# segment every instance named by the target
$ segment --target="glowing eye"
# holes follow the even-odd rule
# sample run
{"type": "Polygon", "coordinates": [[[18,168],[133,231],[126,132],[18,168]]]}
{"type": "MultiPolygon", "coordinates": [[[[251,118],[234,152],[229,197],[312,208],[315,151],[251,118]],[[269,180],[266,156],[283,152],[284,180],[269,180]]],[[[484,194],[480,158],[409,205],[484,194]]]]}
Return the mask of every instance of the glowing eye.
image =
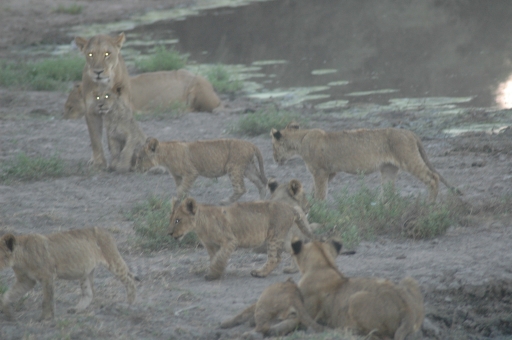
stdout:
{"type": "Polygon", "coordinates": [[[110,52],[105,52],[105,56],[108,57],[110,54],[110,52]]]}
{"type": "Polygon", "coordinates": [[[100,100],[100,96],[96,96],[96,99],[99,100],[100,100]]]}
{"type": "Polygon", "coordinates": [[[108,99],[109,97],[108,93],[107,95],[106,93],[105,98],[108,99]]]}
{"type": "Polygon", "coordinates": [[[91,57],[93,56],[93,53],[89,53],[88,56],[91,57]]]}
{"type": "Polygon", "coordinates": [[[180,219],[176,219],[175,222],[175,224],[178,224],[180,221],[180,219]]]}

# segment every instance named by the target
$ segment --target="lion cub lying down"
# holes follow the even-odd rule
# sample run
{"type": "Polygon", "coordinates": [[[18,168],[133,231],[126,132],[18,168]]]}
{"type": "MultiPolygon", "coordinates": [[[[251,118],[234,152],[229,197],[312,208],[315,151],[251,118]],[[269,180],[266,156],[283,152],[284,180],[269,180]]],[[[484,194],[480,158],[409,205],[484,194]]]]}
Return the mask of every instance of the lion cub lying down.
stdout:
{"type": "Polygon", "coordinates": [[[304,298],[304,305],[309,314],[315,321],[332,328],[347,328],[360,334],[365,335],[371,334],[381,337],[390,337],[395,340],[403,340],[409,335],[419,330],[423,322],[424,316],[423,298],[416,280],[410,277],[406,277],[397,285],[386,279],[378,278],[347,278],[338,269],[335,264],[335,258],[341,249],[342,245],[336,241],[324,242],[315,241],[308,243],[299,240],[292,243],[294,256],[302,275],[298,285],[304,298]]]}
{"type": "Polygon", "coordinates": [[[287,281],[275,283],[265,289],[256,303],[247,308],[233,318],[225,321],[221,324],[221,328],[231,328],[244,323],[250,320],[251,325],[256,325],[254,331],[262,333],[265,336],[283,336],[295,330],[301,324],[305,326],[310,327],[317,331],[321,332],[324,328],[313,320],[304,308],[302,294],[291,277],[287,281]]]}
{"type": "Polygon", "coordinates": [[[265,277],[277,267],[284,247],[283,242],[294,223],[298,225],[303,234],[312,239],[313,235],[309,232],[307,219],[301,210],[292,207],[285,203],[270,201],[238,202],[225,207],[199,204],[192,198],[187,198],[178,205],[177,200],[173,198],[169,230],[169,234],[176,239],[181,238],[190,232],[195,232],[208,252],[210,259],[210,270],[204,279],[211,280],[217,279],[222,275],[231,254],[236,248],[253,248],[259,246],[266,241],[268,258],[266,263],[260,269],[251,271],[251,275],[255,277],[265,277]]]}
{"type": "MultiPolygon", "coordinates": [[[[215,92],[210,82],[204,78],[200,76],[183,69],[179,70],[152,72],[144,73],[130,77],[131,93],[131,101],[135,111],[142,111],[161,110],[171,107],[175,103],[184,103],[191,111],[206,112],[211,112],[220,105],[221,101],[215,92]]],[[[65,109],[62,117],[65,119],[77,119],[83,117],[85,113],[85,106],[82,94],[82,85],[78,82],[69,94],[65,105],[65,109]]]]}
{"type": "Polygon", "coordinates": [[[447,182],[433,167],[429,161],[420,139],[411,131],[393,128],[367,130],[365,129],[328,132],[318,129],[299,129],[298,123],[292,122],[283,130],[271,129],[274,160],[280,165],[295,155],[300,155],[314,179],[314,194],[317,199],[326,199],[328,182],[339,172],[344,172],[352,174],[367,174],[380,170],[382,183],[390,182],[394,185],[396,175],[400,169],[407,171],[423,182],[429,189],[429,201],[435,201],[438,193],[439,179],[450,189],[460,193],[457,189],[452,188],[447,182]]]}
{"type": "Polygon", "coordinates": [[[200,176],[211,178],[216,178],[228,174],[234,188],[234,192],[230,198],[223,200],[220,204],[227,204],[237,201],[246,191],[243,177],[246,177],[257,186],[261,200],[265,198],[267,180],[264,173],[263,158],[259,149],[250,142],[238,139],[222,139],[188,142],[171,141],[161,142],[154,138],[149,137],[146,141],[144,147],[139,150],[135,160],[135,168],[139,171],[146,171],[155,166],[162,165],[166,167],[176,182],[177,190],[177,195],[180,200],[187,195],[194,181],[200,176]],[[258,163],[258,169],[255,164],[255,157],[258,163]]]}
{"type": "Polygon", "coordinates": [[[43,290],[43,299],[41,320],[52,319],[54,315],[54,278],[69,280],[80,280],[82,295],[76,307],[72,308],[67,312],[79,312],[88,307],[92,300],[94,293],[93,280],[95,267],[100,263],[105,265],[125,286],[130,304],[135,300],[136,294],[134,278],[117,249],[115,242],[108,232],[100,228],[91,228],[89,229],[78,229],[46,235],[36,234],[19,235],[5,234],[0,239],[0,270],[6,267],[12,267],[16,277],[16,283],[3,295],[3,313],[7,318],[12,319],[12,314],[10,304],[20,298],[34,287],[37,281],[41,282],[43,290]]]}

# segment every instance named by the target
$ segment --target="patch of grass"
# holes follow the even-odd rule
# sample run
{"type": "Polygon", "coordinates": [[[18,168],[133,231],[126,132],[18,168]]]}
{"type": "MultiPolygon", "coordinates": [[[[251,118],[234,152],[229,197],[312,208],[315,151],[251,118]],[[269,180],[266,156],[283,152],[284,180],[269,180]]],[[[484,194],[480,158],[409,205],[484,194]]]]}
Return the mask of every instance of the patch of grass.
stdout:
{"type": "Polygon", "coordinates": [[[63,5],[59,5],[55,10],[56,13],[66,14],[77,15],[83,12],[83,6],[76,4],[72,4],[68,6],[63,5]]]}
{"type": "Polygon", "coordinates": [[[0,296],[4,294],[8,289],[9,287],[2,281],[0,281],[0,296]]]}
{"type": "Polygon", "coordinates": [[[241,90],[243,87],[243,83],[240,79],[235,79],[225,66],[221,65],[216,65],[208,70],[206,73],[206,76],[216,91],[220,93],[234,93],[241,90]]]}
{"type": "Polygon", "coordinates": [[[243,135],[256,136],[270,133],[272,128],[281,129],[283,128],[292,121],[296,121],[301,124],[305,123],[305,120],[301,118],[299,114],[280,110],[274,107],[267,107],[239,118],[237,125],[232,129],[236,132],[243,135]]]}
{"type": "Polygon", "coordinates": [[[82,77],[82,71],[86,61],[80,56],[69,55],[59,57],[43,59],[38,61],[24,62],[14,62],[0,61],[0,86],[9,87],[15,87],[32,90],[41,90],[52,91],[66,88],[69,81],[79,81],[82,77]]]}
{"type": "Polygon", "coordinates": [[[59,177],[64,175],[64,161],[57,156],[44,157],[40,156],[27,156],[25,153],[21,152],[12,160],[5,163],[0,172],[0,180],[8,182],[15,180],[25,181],[38,180],[45,178],[59,177]]]}
{"type": "Polygon", "coordinates": [[[175,70],[183,68],[186,64],[188,56],[180,54],[180,53],[172,48],[167,50],[164,46],[158,46],[153,54],[149,56],[139,59],[135,61],[135,67],[142,72],[151,72],[168,70],[175,70]]]}
{"type": "Polygon", "coordinates": [[[142,249],[150,251],[155,251],[166,248],[173,249],[183,245],[187,246],[195,246],[198,242],[197,236],[193,233],[186,235],[181,242],[176,241],[175,239],[168,235],[169,220],[172,207],[169,199],[152,195],[148,197],[145,201],[139,203],[131,209],[130,213],[126,216],[129,220],[134,221],[134,230],[139,237],[138,242],[142,249]]]}
{"type": "Polygon", "coordinates": [[[348,249],[355,247],[362,239],[372,239],[376,234],[396,235],[417,239],[429,239],[443,235],[451,225],[460,223],[468,213],[459,199],[451,194],[445,201],[431,204],[421,199],[413,199],[409,197],[402,197],[389,186],[385,187],[382,194],[380,188],[370,189],[362,181],[360,188],[354,193],[350,193],[345,188],[336,198],[335,208],[330,207],[325,201],[313,201],[309,216],[310,221],[323,224],[318,233],[341,238],[348,249]]]}

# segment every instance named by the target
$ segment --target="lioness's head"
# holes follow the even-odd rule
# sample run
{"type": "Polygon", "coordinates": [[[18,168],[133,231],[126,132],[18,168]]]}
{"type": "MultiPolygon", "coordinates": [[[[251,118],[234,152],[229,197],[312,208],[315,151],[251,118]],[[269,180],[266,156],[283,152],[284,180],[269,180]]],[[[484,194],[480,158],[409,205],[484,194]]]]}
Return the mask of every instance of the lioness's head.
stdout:
{"type": "Polygon", "coordinates": [[[124,100],[120,98],[123,90],[122,85],[115,85],[114,87],[106,86],[101,86],[97,88],[92,92],[95,102],[95,112],[100,115],[104,115],[110,113],[118,100],[124,100]]]}
{"type": "Polygon", "coordinates": [[[7,267],[13,267],[13,253],[16,243],[16,237],[11,233],[3,235],[0,239],[0,271],[7,267]]]}
{"type": "Polygon", "coordinates": [[[117,37],[113,37],[105,35],[97,35],[89,39],[81,37],[76,37],[75,42],[78,47],[85,56],[86,58],[86,69],[89,76],[94,82],[107,83],[112,79],[114,79],[114,70],[118,63],[120,50],[125,40],[125,35],[121,32],[117,37]]]}
{"type": "Polygon", "coordinates": [[[293,240],[291,245],[294,259],[296,262],[302,274],[311,269],[316,269],[324,267],[329,267],[338,270],[335,263],[335,258],[340,254],[342,247],[342,243],[335,240],[331,240],[324,242],[318,241],[306,242],[296,239],[293,240]]]}
{"type": "Polygon", "coordinates": [[[279,184],[276,179],[271,178],[268,182],[267,185],[271,193],[271,200],[279,201],[284,202],[292,206],[298,206],[302,209],[305,214],[308,214],[311,206],[309,201],[307,198],[300,181],[296,179],[291,180],[289,183],[279,184]]]}
{"type": "Polygon", "coordinates": [[[134,166],[135,170],[140,172],[144,172],[152,168],[159,165],[158,158],[159,147],[159,142],[156,138],[148,137],[143,147],[140,148],[135,155],[134,166]]]}
{"type": "Polygon", "coordinates": [[[62,116],[63,119],[77,119],[83,117],[85,113],[85,106],[84,101],[82,95],[81,86],[81,82],[74,85],[72,90],[69,94],[66,102],[64,112],[62,116]]]}
{"type": "Polygon", "coordinates": [[[192,198],[187,198],[179,204],[177,199],[173,197],[172,202],[172,210],[170,220],[169,230],[169,234],[176,239],[180,239],[190,232],[194,230],[196,226],[197,202],[192,198]]]}
{"type": "Polygon", "coordinates": [[[297,154],[298,143],[300,143],[294,136],[294,132],[299,131],[299,126],[297,122],[292,122],[287,125],[285,129],[280,130],[272,129],[270,135],[272,138],[273,153],[273,157],[276,163],[280,165],[284,164],[287,160],[297,154]]]}

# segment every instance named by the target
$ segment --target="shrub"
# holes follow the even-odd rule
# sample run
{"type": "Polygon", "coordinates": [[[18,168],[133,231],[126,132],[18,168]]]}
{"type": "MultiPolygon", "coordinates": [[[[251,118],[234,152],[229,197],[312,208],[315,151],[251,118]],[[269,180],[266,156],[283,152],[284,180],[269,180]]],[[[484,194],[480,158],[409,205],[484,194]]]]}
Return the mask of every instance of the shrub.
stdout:
{"type": "Polygon", "coordinates": [[[77,4],[73,4],[68,6],[60,5],[55,9],[55,12],[58,13],[66,14],[77,15],[83,12],[83,6],[77,4]]]}
{"type": "Polygon", "coordinates": [[[46,157],[30,157],[21,151],[14,160],[8,161],[3,167],[0,177],[3,181],[22,180],[20,181],[39,180],[43,178],[54,177],[58,177],[64,175],[64,164],[63,160],[56,156],[46,157]]]}
{"type": "Polygon", "coordinates": [[[255,136],[263,134],[268,134],[272,128],[281,129],[283,128],[292,121],[298,121],[304,124],[304,120],[297,114],[286,111],[282,111],[276,108],[272,108],[268,107],[246,115],[240,118],[235,128],[234,127],[235,132],[251,136],[255,136]]]}
{"type": "Polygon", "coordinates": [[[135,64],[137,68],[142,72],[151,72],[167,70],[175,70],[183,68],[186,65],[187,57],[186,55],[182,55],[177,51],[172,48],[168,50],[163,46],[158,46],[155,51],[155,53],[149,56],[136,60],[135,64]]]}
{"type": "Polygon", "coordinates": [[[243,84],[241,80],[236,79],[231,75],[226,67],[221,65],[216,65],[208,70],[206,73],[206,76],[216,91],[220,93],[233,93],[239,91],[243,88],[243,84]]]}
{"type": "Polygon", "coordinates": [[[196,234],[188,234],[180,243],[168,235],[168,231],[170,214],[172,208],[171,203],[168,199],[156,196],[149,196],[146,200],[136,205],[127,216],[129,220],[134,221],[134,229],[138,237],[138,243],[142,248],[150,251],[154,251],[166,248],[173,249],[182,245],[189,246],[196,245],[198,241],[196,234]]]}

